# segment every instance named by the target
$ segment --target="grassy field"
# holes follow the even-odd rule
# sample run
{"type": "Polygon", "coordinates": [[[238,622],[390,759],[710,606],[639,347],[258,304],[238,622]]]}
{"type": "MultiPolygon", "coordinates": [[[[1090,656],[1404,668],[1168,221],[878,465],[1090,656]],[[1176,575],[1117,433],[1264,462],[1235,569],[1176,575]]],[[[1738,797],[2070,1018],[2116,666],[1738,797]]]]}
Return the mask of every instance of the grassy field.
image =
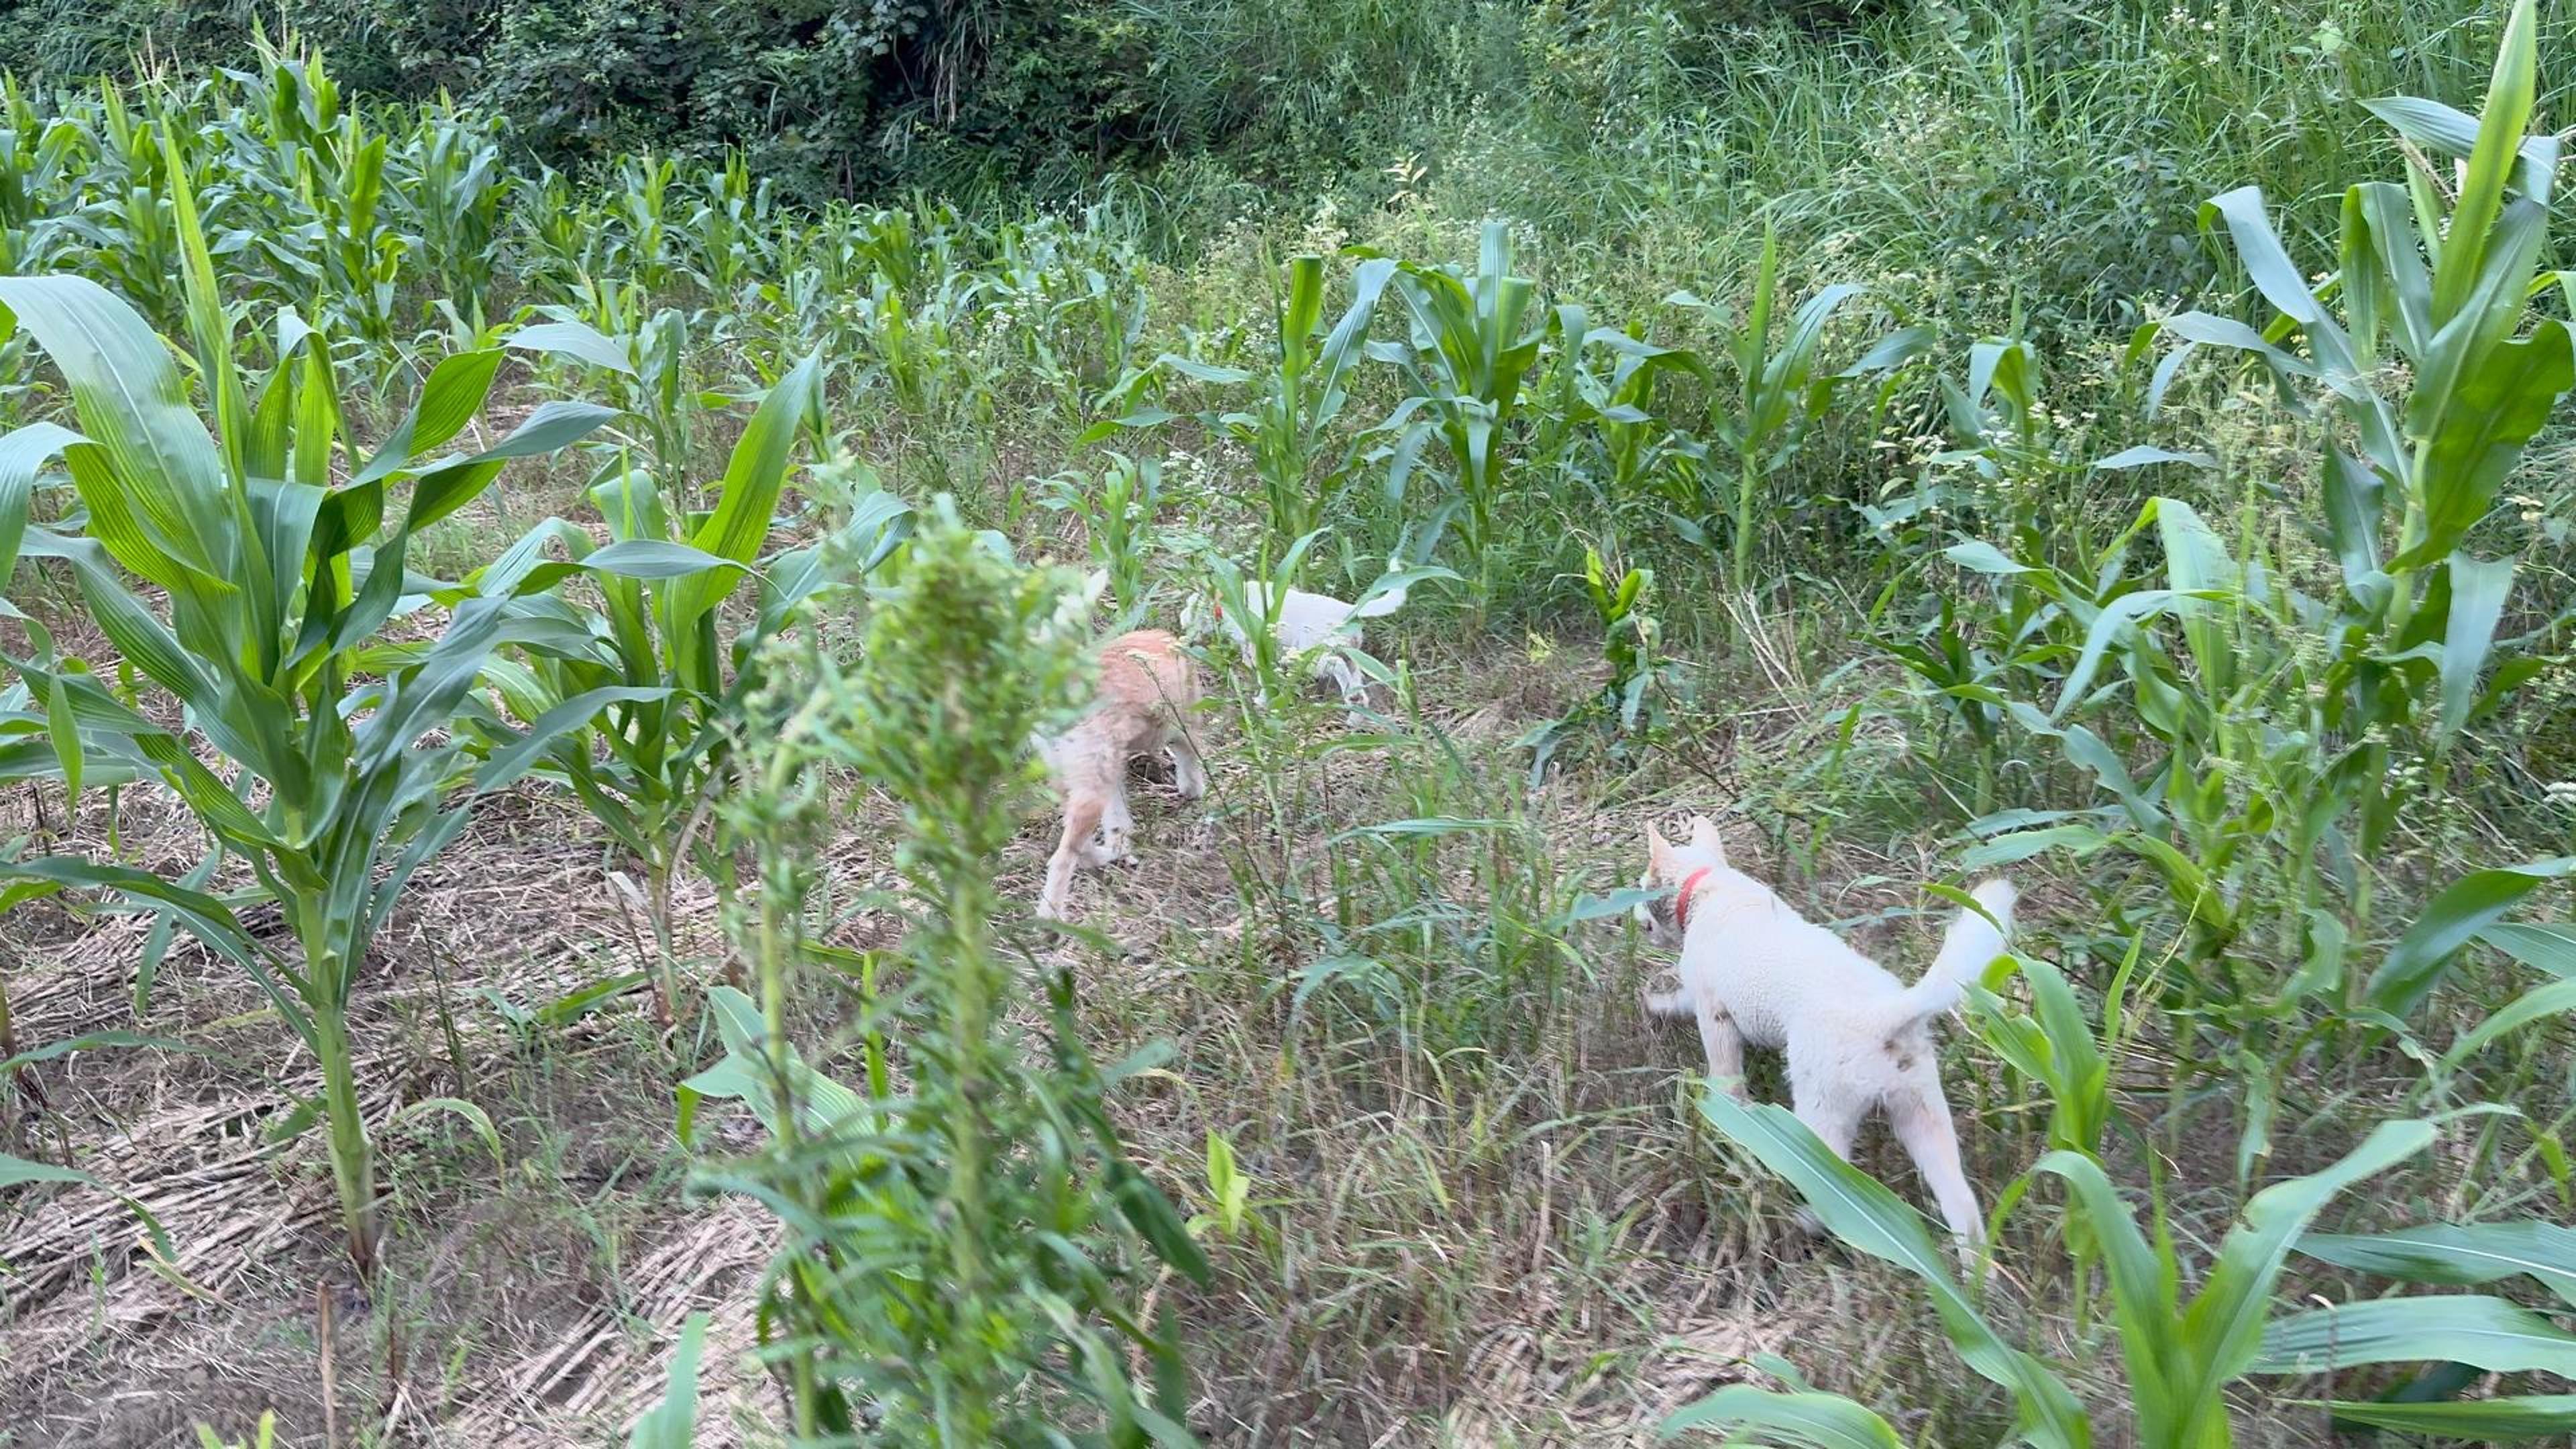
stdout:
{"type": "MultiPolygon", "coordinates": [[[[1316,4],[1138,6],[1173,135],[1268,86],[1232,139],[1016,171],[944,134],[915,192],[812,201],[742,153],[632,153],[557,172],[481,109],[346,95],[320,56],[260,43],[212,69],[0,88],[0,1148],[0,1445],[258,1443],[435,1444],[1885,1445],[2566,1442],[2576,1422],[2576,1194],[2565,1146],[2576,1074],[2576,715],[2568,665],[2571,304],[2551,202],[2574,31],[2560,6],[1947,3],[1749,12],[1441,2],[1401,13],[1316,4]],[[2012,950],[1942,1030],[1942,1069],[1992,1242],[1954,1254],[1903,1154],[1872,1128],[1844,1166],[1785,1113],[1710,1092],[1695,1032],[1640,1010],[1669,959],[1633,923],[1647,830],[1700,812],[1786,901],[1911,980],[1974,880],[2021,886],[2012,950]],[[1204,661],[1204,799],[1139,761],[1135,858],[1077,877],[1071,930],[1030,920],[1056,824],[1024,745],[1079,703],[1091,643],[1129,627],[1189,628],[1204,661]],[[1247,584],[1404,599],[1366,629],[1364,707],[1209,625],[1258,614],[1247,584]]],[[[1789,1100],[1777,1055],[1754,1053],[1752,1099],[1789,1100]]]]}

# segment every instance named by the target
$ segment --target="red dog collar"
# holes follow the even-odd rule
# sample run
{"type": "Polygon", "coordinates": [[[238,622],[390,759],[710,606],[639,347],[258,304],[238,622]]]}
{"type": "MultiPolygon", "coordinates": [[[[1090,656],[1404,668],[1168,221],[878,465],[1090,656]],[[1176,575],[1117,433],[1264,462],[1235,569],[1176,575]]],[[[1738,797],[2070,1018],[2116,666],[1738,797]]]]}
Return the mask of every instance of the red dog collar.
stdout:
{"type": "Polygon", "coordinates": [[[1688,912],[1693,894],[1700,882],[1713,872],[1714,867],[1702,867],[1686,878],[1680,887],[1676,903],[1676,931],[1686,933],[1688,912]]]}

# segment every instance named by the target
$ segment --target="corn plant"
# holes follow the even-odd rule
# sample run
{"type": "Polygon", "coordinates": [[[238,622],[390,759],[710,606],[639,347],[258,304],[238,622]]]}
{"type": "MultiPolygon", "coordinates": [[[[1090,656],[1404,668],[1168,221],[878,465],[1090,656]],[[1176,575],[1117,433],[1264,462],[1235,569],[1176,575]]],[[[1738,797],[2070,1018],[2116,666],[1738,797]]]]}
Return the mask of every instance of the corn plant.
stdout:
{"type": "Polygon", "coordinates": [[[1155,458],[1134,459],[1113,451],[1096,483],[1086,474],[1070,470],[1047,480],[1040,501],[1050,510],[1073,513],[1083,524],[1085,545],[1116,609],[1125,617],[1141,617],[1147,586],[1147,564],[1154,537],[1154,516],[1161,503],[1161,462],[1155,458]]]}
{"type": "MultiPolygon", "coordinates": [[[[1164,384],[1175,376],[1219,387],[1255,389],[1245,407],[1204,409],[1189,415],[1206,431],[1233,439],[1250,453],[1259,478],[1271,548],[1281,551],[1312,530],[1346,485],[1356,461],[1356,443],[1345,442],[1335,455],[1327,440],[1346,403],[1353,366],[1365,356],[1371,320],[1397,263],[1386,259],[1365,260],[1353,271],[1351,301],[1327,331],[1324,314],[1327,290],[1323,257],[1301,254],[1287,264],[1287,294],[1276,315],[1276,348],[1260,370],[1222,366],[1168,352],[1125,382],[1105,401],[1114,406],[1130,406],[1145,384],[1164,384]]],[[[1086,442],[1104,436],[1111,429],[1153,427],[1181,416],[1158,406],[1141,406],[1086,433],[1086,442]]]]}
{"type": "MultiPolygon", "coordinates": [[[[651,309],[645,289],[635,283],[611,284],[583,277],[577,305],[543,305],[535,310],[544,321],[520,327],[507,336],[507,346],[579,366],[625,414],[631,440],[642,448],[652,472],[674,488],[685,490],[693,461],[699,398],[690,388],[691,332],[688,316],[675,308],[651,309]]],[[[678,507],[690,507],[686,491],[673,495],[678,507]]]]}
{"type": "Polygon", "coordinates": [[[462,741],[446,730],[515,616],[507,597],[463,596],[435,641],[387,638],[386,625],[436,586],[405,570],[406,545],[421,530],[473,502],[512,460],[550,453],[599,425],[606,411],[574,404],[545,407],[489,450],[442,455],[478,412],[502,358],[497,350],[451,356],[436,366],[412,412],[374,455],[359,459],[343,441],[328,349],[320,336],[285,318],[279,359],[254,400],[235,366],[234,337],[189,194],[172,193],[194,355],[214,416],[212,432],[187,409],[187,388],[166,346],[132,309],[82,277],[0,278],[0,305],[63,374],[82,432],[38,422],[0,441],[22,481],[42,459],[60,454],[88,514],[80,536],[25,526],[23,485],[0,488],[15,510],[0,527],[24,554],[66,562],[94,621],[133,671],[185,709],[184,726],[160,725],[86,669],[12,658],[10,668],[45,705],[60,778],[76,792],[92,759],[118,760],[167,783],[224,855],[242,861],[294,940],[291,955],[254,936],[222,899],[134,867],[60,856],[10,862],[5,874],[55,887],[100,889],[172,921],[251,976],[320,1065],[333,1168],[354,1263],[371,1275],[379,1242],[372,1148],[361,1115],[347,1020],[371,941],[414,874],[463,827],[472,795],[508,782],[508,769],[473,774],[462,741]],[[137,595],[138,582],[167,595],[166,624],[137,595]],[[395,509],[393,487],[408,481],[409,502],[395,509]],[[343,454],[349,481],[332,486],[343,454]]]}
{"type": "Polygon", "coordinates": [[[1657,383],[1670,373],[1705,376],[1698,357],[1687,349],[1646,343],[1641,322],[1624,329],[1591,326],[1589,310],[1572,302],[1556,306],[1551,326],[1554,357],[1538,386],[1530,451],[1535,459],[1552,460],[1560,472],[1587,483],[1606,507],[1617,508],[1659,490],[1677,506],[1690,507],[1690,500],[1670,496],[1683,452],[1683,438],[1662,420],[1655,395],[1657,383]]]}
{"type": "MultiPolygon", "coordinates": [[[[2229,1386],[2250,1375],[2302,1374],[2357,1363],[2452,1360],[2495,1371],[2576,1364],[2576,1336],[2497,1300],[2468,1296],[2354,1303],[2281,1317],[2270,1297],[2286,1261],[2319,1211],[2337,1196],[2426,1150],[2436,1139],[2436,1123],[2420,1120],[2381,1122],[2343,1158],[2325,1170],[2267,1186],[2247,1202],[2191,1298],[2181,1296],[2182,1262],[2162,1215],[2144,1232],[2094,1157],[2073,1148],[2050,1152],[2034,1169],[2067,1184],[2069,1222],[2080,1224],[2107,1281],[2115,1339],[2128,1371],[2127,1421],[2103,1426],[2078,1403],[2062,1370],[2005,1341],[1943,1263],[1917,1215],[1877,1181],[1839,1158],[1785,1108],[1739,1102],[1720,1084],[1702,1096],[1702,1112],[1723,1136],[1794,1185],[1827,1229],[1853,1249],[1895,1264],[1925,1283],[1948,1339],[1970,1370],[2008,1390],[2016,1406],[2014,1440],[2056,1449],[2086,1449],[2101,1428],[2145,1449],[2221,1449],[2233,1441],[2229,1386]]],[[[1710,1401],[1685,1412],[1667,1428],[1747,1426],[1778,1405],[1710,1401]]],[[[2471,1427],[2530,1407],[2511,1398],[2452,1407],[2448,1422],[2471,1427]]],[[[2447,1257],[2452,1273],[2484,1272],[2477,1253],[2464,1249],[2447,1257]]],[[[1866,1427],[1865,1407],[1837,1398],[1827,1412],[1866,1427]]],[[[2545,1400],[2540,1406],[2564,1432],[2567,1405],[2545,1400]]]]}
{"type": "MultiPolygon", "coordinates": [[[[1828,412],[1843,382],[1892,372],[1930,345],[1929,328],[1907,328],[1882,336],[1841,372],[1822,372],[1817,359],[1827,325],[1842,305],[1862,293],[1857,283],[1831,285],[1797,306],[1775,343],[1773,327],[1777,306],[1780,259],[1776,231],[1767,224],[1749,306],[1739,317],[1686,291],[1673,293],[1666,301],[1718,317],[1722,349],[1710,371],[1727,379],[1711,388],[1703,445],[1711,452],[1723,447],[1732,485],[1729,586],[1740,594],[1749,592],[1762,517],[1758,516],[1773,478],[1789,466],[1806,441],[1810,428],[1828,412]]],[[[1712,458],[1702,465],[1714,471],[1720,464],[1712,458]]]]}
{"type": "Polygon", "coordinates": [[[1489,221],[1482,230],[1477,268],[1472,278],[1456,268],[1400,263],[1390,281],[1403,304],[1409,340],[1370,344],[1367,355],[1397,366],[1412,394],[1377,430],[1399,435],[1391,451],[1388,487],[1399,501],[1410,472],[1427,445],[1436,439],[1446,450],[1464,525],[1462,542],[1484,569],[1509,474],[1511,431],[1522,401],[1525,381],[1536,365],[1548,325],[1545,316],[1531,317],[1537,291],[1532,280],[1512,274],[1512,246],[1507,225],[1489,221]]]}
{"type": "MultiPolygon", "coordinates": [[[[861,463],[832,466],[848,515],[832,539],[764,554],[799,438],[819,415],[820,361],[808,358],[766,394],[735,446],[712,511],[697,517],[674,510],[656,478],[613,451],[588,491],[612,538],[604,547],[560,519],[540,523],[489,568],[488,588],[515,574],[514,591],[542,586],[571,571],[590,574],[601,600],[596,612],[559,599],[543,603],[561,632],[521,644],[519,657],[488,668],[505,706],[522,720],[558,726],[566,710],[584,713],[592,728],[554,740],[523,767],[572,791],[645,874],[646,908],[661,959],[656,1012],[667,1023],[674,1007],[670,895],[676,872],[691,860],[710,868],[722,865],[701,817],[738,734],[744,697],[757,686],[761,640],[793,624],[830,579],[822,564],[828,547],[855,554],[841,565],[863,575],[901,540],[907,512],[861,463]],[[728,614],[726,604],[753,580],[753,608],[728,614]],[[536,563],[550,541],[566,554],[562,563],[536,563]]],[[[478,724],[496,748],[518,748],[497,716],[478,724]]]]}
{"type": "Polygon", "coordinates": [[[951,1445],[1060,1443],[1090,1420],[1112,1445],[1189,1444],[1178,1341],[1139,1322],[1129,1273],[1149,1255],[1204,1283],[1208,1266],[1173,1205],[1128,1161],[1103,1104],[1108,1083],[1082,1046],[1070,970],[1049,973],[1043,1001],[1027,1001],[991,930],[999,904],[991,873],[1036,779],[1025,743],[1072,712],[1086,633],[1059,580],[1005,563],[941,501],[940,515],[909,544],[870,619],[863,663],[854,673],[809,639],[777,642],[797,667],[772,670],[727,819],[760,861],[760,891],[729,924],[760,973],[759,1000],[727,987],[713,993],[728,1056],[688,1085],[689,1095],[749,1098],[771,1137],[766,1153],[711,1177],[754,1192],[779,1210],[788,1234],[763,1296],[764,1339],[787,1384],[795,1441],[951,1445]],[[900,950],[851,961],[861,1084],[843,1087],[806,1065],[787,1034],[798,968],[839,955],[807,935],[834,769],[854,766],[904,805],[895,898],[911,927],[900,950]],[[1156,1365],[1151,1388],[1131,1378],[1130,1352],[1156,1365]],[[1044,1020],[1044,1042],[1023,1041],[1017,1021],[1044,1020]]]}
{"type": "MultiPolygon", "coordinates": [[[[2334,289],[2310,290],[2272,232],[2252,190],[2216,197],[2208,216],[2225,221],[2255,286],[2281,315],[2269,335],[2211,314],[2183,313],[2163,328],[2184,342],[2159,365],[2161,386],[2197,347],[2224,347],[2251,355],[2299,405],[2313,387],[2341,425],[2323,460],[2318,535],[2338,562],[2339,597],[2321,610],[2282,583],[2280,565],[2245,528],[2242,555],[2187,503],[2154,497],[2132,531],[2152,525],[2164,552],[2165,588],[2127,587],[2059,617],[2066,671],[2044,720],[2027,706],[2010,712],[2098,778],[2125,822],[2119,838],[2152,859],[2212,955],[2243,927],[2248,882],[2274,878],[2286,885],[2276,915],[2283,958],[2333,961],[2368,929],[2366,863],[2382,852],[2405,802],[2439,778],[2464,727],[2492,713],[2543,667],[2529,640],[2499,639],[2516,563],[2479,558],[2462,547],[2526,445],[2576,379],[2569,325],[2532,307],[2556,148],[2522,133],[2531,112],[2534,38],[2528,4],[2508,23],[2483,119],[2410,98],[2372,103],[2410,142],[2468,156],[2459,195],[2445,202],[2436,178],[2419,170],[2408,185],[2363,183],[2345,194],[2342,275],[2334,289]],[[2068,734],[2075,717],[2121,697],[2163,757],[2136,771],[2091,732],[2068,734]],[[2382,378],[2409,378],[2403,398],[2383,397],[2382,378]],[[2393,552],[2385,535],[2389,503],[2399,512],[2393,552]],[[2305,358],[2280,345],[2294,333],[2308,343],[2305,358]]],[[[2072,599],[2098,586],[1967,544],[1952,557],[2072,599]]],[[[2420,1004],[2429,983],[2373,984],[2370,1007],[2400,1013],[2420,1004]]],[[[2102,839],[2069,822],[2023,839],[2091,849],[2102,839]]],[[[2277,988],[2293,998],[2333,984],[2306,970],[2277,988]]],[[[2138,449],[2109,463],[2185,456],[2138,449]]],[[[2239,981],[2227,992],[2246,1001],[2266,985],[2239,981]]]]}

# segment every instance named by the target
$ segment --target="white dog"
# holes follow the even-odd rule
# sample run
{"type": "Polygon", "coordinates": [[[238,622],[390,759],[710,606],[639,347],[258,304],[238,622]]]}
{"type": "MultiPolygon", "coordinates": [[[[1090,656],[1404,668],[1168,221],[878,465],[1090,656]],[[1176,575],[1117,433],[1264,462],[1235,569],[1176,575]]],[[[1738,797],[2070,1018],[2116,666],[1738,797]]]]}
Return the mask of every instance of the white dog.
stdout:
{"type": "MultiPolygon", "coordinates": [[[[1289,588],[1279,602],[1272,632],[1287,663],[1311,656],[1313,672],[1334,681],[1348,707],[1356,709],[1365,702],[1365,680],[1346,652],[1363,647],[1359,619],[1381,617],[1395,612],[1406,601],[1403,588],[1390,589],[1356,606],[1329,595],[1289,588]]],[[[1253,659],[1253,644],[1244,621],[1231,618],[1220,601],[1212,603],[1216,620],[1240,645],[1248,663],[1253,659]]],[[[1244,585],[1245,604],[1257,618],[1270,614],[1268,586],[1258,581],[1244,585]]],[[[1257,702],[1267,707],[1266,691],[1258,691],[1257,702]]]]}
{"type": "Polygon", "coordinates": [[[1650,1013],[1696,1016],[1712,1077],[1741,1079],[1743,1046],[1785,1047],[1795,1112],[1835,1154],[1847,1157],[1861,1119],[1874,1107],[1884,1107],[1894,1133],[1917,1165],[1952,1232],[1972,1244],[1983,1238],[1979,1204],[1964,1172],[1951,1115],[1941,1088],[1930,1022],[1959,1002],[1964,988],[2003,950],[2017,891],[2002,879],[1980,884],[1971,895],[1993,920],[1964,910],[1951,925],[1938,956],[1920,980],[1908,987],[1825,929],[1805,920],[1763,884],[1729,866],[1715,825],[1695,815],[1688,845],[1675,847],[1649,824],[1646,889],[1674,889],[1673,900],[1638,910],[1655,945],[1679,949],[1679,990],[1645,996],[1650,1013]]]}

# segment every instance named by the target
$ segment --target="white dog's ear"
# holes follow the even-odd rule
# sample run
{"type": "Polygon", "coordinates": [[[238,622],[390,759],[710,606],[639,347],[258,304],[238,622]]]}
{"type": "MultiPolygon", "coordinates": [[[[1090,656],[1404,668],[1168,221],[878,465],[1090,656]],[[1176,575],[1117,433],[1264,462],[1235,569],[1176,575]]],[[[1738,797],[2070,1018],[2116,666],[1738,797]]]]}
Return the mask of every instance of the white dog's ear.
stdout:
{"type": "Polygon", "coordinates": [[[1713,855],[1721,862],[1727,858],[1720,834],[1714,823],[1704,816],[1695,814],[1691,818],[1690,844],[1695,849],[1705,851],[1713,855]]]}
{"type": "Polygon", "coordinates": [[[1671,857],[1674,849],[1663,835],[1657,825],[1650,821],[1647,827],[1650,875],[1656,879],[1667,879],[1673,874],[1671,857]]]}

